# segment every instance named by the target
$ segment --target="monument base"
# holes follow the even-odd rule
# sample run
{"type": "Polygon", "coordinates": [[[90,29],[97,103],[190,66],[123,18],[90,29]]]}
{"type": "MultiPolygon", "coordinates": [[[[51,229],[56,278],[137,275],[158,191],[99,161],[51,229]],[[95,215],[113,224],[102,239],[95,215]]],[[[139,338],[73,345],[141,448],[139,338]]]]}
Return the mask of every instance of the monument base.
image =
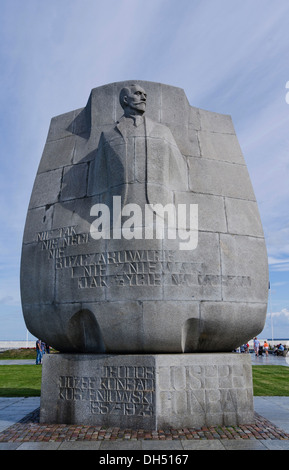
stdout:
{"type": "Polygon", "coordinates": [[[45,355],[42,370],[42,377],[40,423],[82,424],[115,427],[125,429],[145,429],[150,430],[187,427],[196,428],[203,426],[250,424],[254,422],[252,372],[250,354],[220,353],[206,354],[105,355],[87,354],[57,354],[45,355]]]}

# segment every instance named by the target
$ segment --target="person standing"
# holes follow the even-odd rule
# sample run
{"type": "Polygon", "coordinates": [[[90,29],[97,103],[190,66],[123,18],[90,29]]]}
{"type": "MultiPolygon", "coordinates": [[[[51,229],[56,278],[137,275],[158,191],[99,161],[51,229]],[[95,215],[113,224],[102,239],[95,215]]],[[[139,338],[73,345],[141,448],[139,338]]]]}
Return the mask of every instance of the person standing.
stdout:
{"type": "Polygon", "coordinates": [[[266,356],[268,356],[269,345],[266,339],[264,342],[264,347],[263,345],[265,352],[266,356]]]}
{"type": "Polygon", "coordinates": [[[36,342],[36,365],[37,365],[41,364],[42,358],[42,344],[40,339],[39,338],[36,342]]]}
{"type": "Polygon", "coordinates": [[[259,351],[260,343],[257,337],[255,337],[254,340],[254,347],[255,355],[258,356],[259,356],[259,351]]]}

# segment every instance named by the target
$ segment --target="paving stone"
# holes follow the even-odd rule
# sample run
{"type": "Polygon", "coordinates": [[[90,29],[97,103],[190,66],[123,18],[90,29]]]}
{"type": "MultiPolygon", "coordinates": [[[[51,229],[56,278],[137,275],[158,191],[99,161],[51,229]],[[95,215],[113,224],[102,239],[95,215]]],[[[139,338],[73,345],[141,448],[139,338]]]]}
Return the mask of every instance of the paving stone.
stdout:
{"type": "Polygon", "coordinates": [[[91,447],[104,449],[124,447],[138,449],[141,443],[143,449],[166,449],[170,450],[181,448],[189,450],[199,446],[199,449],[217,447],[221,449],[219,443],[227,449],[232,448],[263,448],[268,449],[281,447],[286,449],[289,444],[289,434],[278,428],[269,421],[255,413],[255,420],[254,424],[231,427],[221,426],[197,428],[173,429],[162,429],[157,431],[131,430],[121,430],[117,427],[106,428],[99,426],[77,425],[55,425],[39,423],[39,408],[21,420],[0,433],[0,449],[7,445],[19,448],[22,444],[26,449],[30,443],[32,450],[41,447],[37,445],[42,443],[43,447],[47,444],[53,448],[63,449],[73,447],[80,448],[82,442],[86,448],[91,447]],[[103,442],[103,447],[99,445],[103,442]]]}

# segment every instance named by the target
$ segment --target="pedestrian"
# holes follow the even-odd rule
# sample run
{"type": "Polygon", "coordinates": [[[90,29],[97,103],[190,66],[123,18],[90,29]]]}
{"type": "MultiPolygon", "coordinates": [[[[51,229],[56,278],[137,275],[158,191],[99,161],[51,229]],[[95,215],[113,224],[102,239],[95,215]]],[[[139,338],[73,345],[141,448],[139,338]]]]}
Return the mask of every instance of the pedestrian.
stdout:
{"type": "Polygon", "coordinates": [[[255,337],[254,340],[254,347],[255,355],[258,356],[259,356],[259,351],[260,343],[257,337],[255,337]]]}
{"type": "Polygon", "coordinates": [[[284,348],[284,346],[280,343],[278,347],[277,356],[281,355],[282,356],[283,356],[284,348]]]}
{"type": "Polygon", "coordinates": [[[36,365],[37,365],[41,364],[42,358],[42,346],[41,341],[39,338],[36,342],[36,365]]]}
{"type": "Polygon", "coordinates": [[[264,343],[263,347],[265,351],[266,356],[268,356],[269,345],[266,339],[264,342],[264,343]]]}

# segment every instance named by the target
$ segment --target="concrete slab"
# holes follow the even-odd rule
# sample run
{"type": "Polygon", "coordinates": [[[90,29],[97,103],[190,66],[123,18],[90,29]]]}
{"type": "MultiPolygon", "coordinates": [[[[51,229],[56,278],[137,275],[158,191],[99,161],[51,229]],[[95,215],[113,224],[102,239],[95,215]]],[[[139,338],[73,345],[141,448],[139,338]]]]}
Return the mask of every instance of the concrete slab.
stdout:
{"type": "Polygon", "coordinates": [[[231,439],[233,440],[223,440],[222,442],[224,446],[225,450],[268,450],[264,444],[265,440],[255,440],[257,439],[252,440],[248,440],[240,439],[242,440],[237,440],[231,439]]]}
{"type": "Polygon", "coordinates": [[[15,450],[16,450],[18,446],[19,448],[19,443],[11,442],[2,442],[4,443],[0,443],[0,451],[15,450]]]}
{"type": "Polygon", "coordinates": [[[254,408],[257,413],[270,421],[275,425],[287,433],[289,432],[289,397],[254,397],[254,408]]]}
{"type": "Polygon", "coordinates": [[[99,450],[102,442],[100,441],[65,441],[59,444],[61,445],[58,448],[58,450],[82,450],[80,451],[89,450],[99,450]]]}
{"type": "Polygon", "coordinates": [[[135,450],[141,450],[142,448],[142,441],[140,440],[127,440],[123,439],[125,440],[116,440],[112,441],[106,440],[101,441],[100,445],[99,450],[103,451],[120,450],[124,450],[128,451],[135,450]]]}
{"type": "Polygon", "coordinates": [[[253,353],[250,354],[251,357],[252,365],[274,365],[289,366],[289,356],[284,357],[282,356],[276,356],[272,354],[267,355],[269,356],[262,355],[264,356],[257,356],[253,353]]]}
{"type": "Polygon", "coordinates": [[[223,441],[219,440],[194,440],[190,441],[182,441],[182,446],[184,450],[192,451],[197,450],[225,450],[225,447],[223,441]]]}
{"type": "Polygon", "coordinates": [[[60,446],[60,442],[24,442],[26,443],[21,443],[17,449],[15,450],[30,450],[28,451],[35,450],[58,450],[59,446],[60,446]]]}
{"type": "Polygon", "coordinates": [[[172,451],[177,450],[181,450],[183,449],[181,440],[169,441],[163,441],[143,440],[142,443],[142,450],[159,450],[163,451],[168,450],[172,451]]]}
{"type": "Polygon", "coordinates": [[[267,449],[270,450],[289,450],[289,441],[287,440],[264,440],[262,442],[267,449]]]}
{"type": "Polygon", "coordinates": [[[40,406],[40,397],[29,397],[25,398],[21,397],[10,398],[2,397],[0,400],[0,433],[6,429],[22,419],[27,415],[32,412],[40,406]]]}

